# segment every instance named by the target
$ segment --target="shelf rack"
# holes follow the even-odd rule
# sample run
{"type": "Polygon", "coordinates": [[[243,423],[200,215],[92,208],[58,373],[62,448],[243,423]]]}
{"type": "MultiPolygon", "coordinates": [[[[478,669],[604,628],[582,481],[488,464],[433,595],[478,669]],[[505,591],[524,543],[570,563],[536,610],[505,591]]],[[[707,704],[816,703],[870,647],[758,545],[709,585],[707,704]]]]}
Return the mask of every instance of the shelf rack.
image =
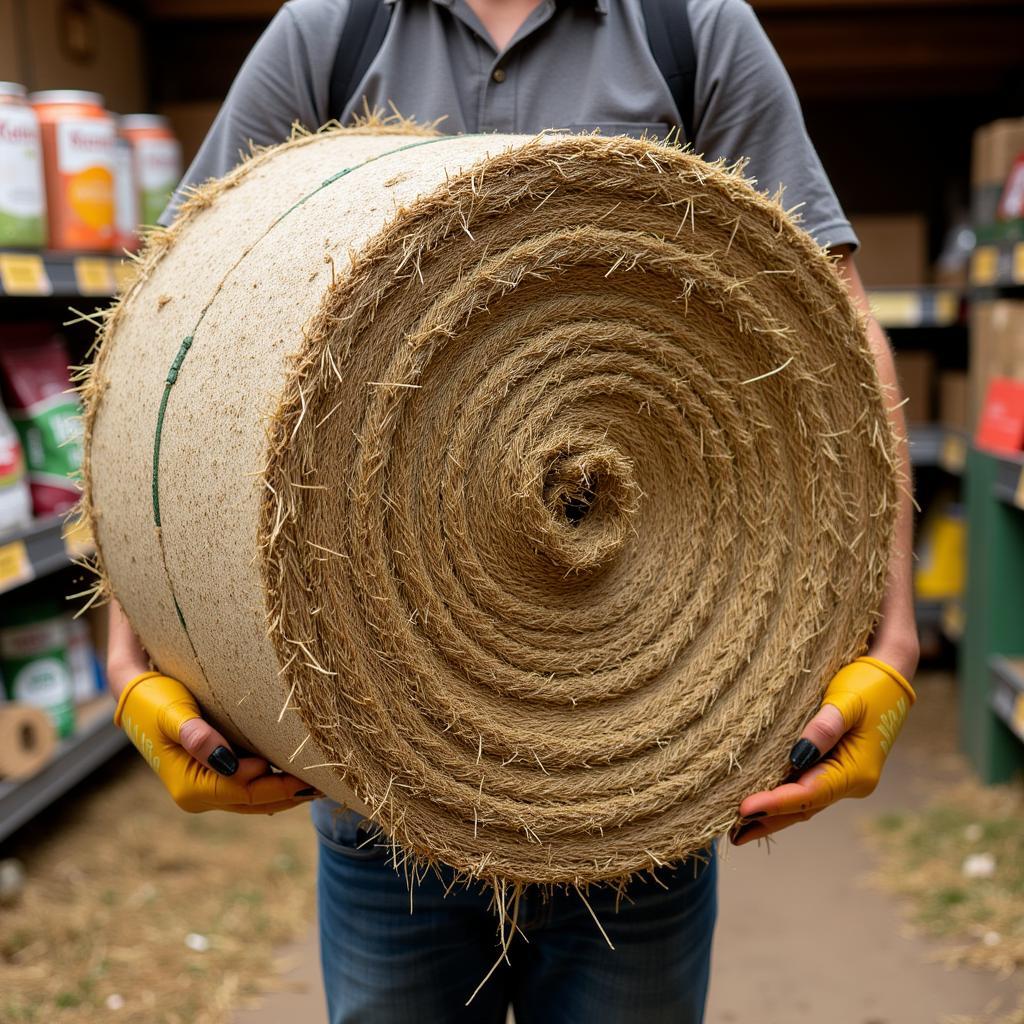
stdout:
{"type": "Polygon", "coordinates": [[[1024,705],[1014,681],[1021,678],[1019,659],[1024,657],[1024,481],[1024,454],[1015,458],[991,454],[971,445],[967,455],[966,490],[968,525],[968,572],[966,592],[967,617],[960,653],[961,736],[963,747],[983,780],[990,783],[1005,782],[1024,767],[1024,705]]]}
{"type": "Polygon", "coordinates": [[[133,271],[130,262],[113,253],[79,254],[41,251],[0,250],[0,298],[42,298],[65,299],[88,298],[110,298],[131,279],[133,271]]]}
{"type": "Polygon", "coordinates": [[[128,744],[127,735],[112,723],[114,700],[109,697],[102,697],[79,709],[75,733],[60,742],[50,762],[35,774],[24,780],[0,780],[0,843],[128,744]]]}

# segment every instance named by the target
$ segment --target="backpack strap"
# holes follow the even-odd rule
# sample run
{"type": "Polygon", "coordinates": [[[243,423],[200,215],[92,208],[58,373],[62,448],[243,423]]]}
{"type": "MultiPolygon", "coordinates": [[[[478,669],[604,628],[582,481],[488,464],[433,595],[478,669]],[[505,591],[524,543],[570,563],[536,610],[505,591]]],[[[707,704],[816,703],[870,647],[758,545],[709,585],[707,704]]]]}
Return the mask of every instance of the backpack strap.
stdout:
{"type": "Polygon", "coordinates": [[[697,64],[686,0],[641,0],[651,52],[669,88],[681,118],[685,141],[691,144],[695,142],[695,81],[697,64]]]}
{"type": "Polygon", "coordinates": [[[353,94],[381,47],[391,19],[392,5],[381,0],[349,0],[349,9],[331,73],[329,96],[328,118],[340,118],[353,94]]]}

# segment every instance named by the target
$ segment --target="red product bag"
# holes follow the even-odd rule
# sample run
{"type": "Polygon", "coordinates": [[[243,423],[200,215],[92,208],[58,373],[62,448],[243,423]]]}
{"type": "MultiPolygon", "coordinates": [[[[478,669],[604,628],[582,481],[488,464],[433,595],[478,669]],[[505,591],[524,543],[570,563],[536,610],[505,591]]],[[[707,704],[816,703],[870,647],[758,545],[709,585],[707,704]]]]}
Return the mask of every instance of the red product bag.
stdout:
{"type": "Polygon", "coordinates": [[[68,367],[70,358],[63,340],[37,328],[22,328],[13,339],[9,332],[0,348],[0,368],[8,413],[19,434],[26,461],[34,513],[39,518],[63,514],[77,502],[79,492],[73,477],[80,469],[82,457],[82,434],[81,411],[77,396],[71,389],[68,367]]]}

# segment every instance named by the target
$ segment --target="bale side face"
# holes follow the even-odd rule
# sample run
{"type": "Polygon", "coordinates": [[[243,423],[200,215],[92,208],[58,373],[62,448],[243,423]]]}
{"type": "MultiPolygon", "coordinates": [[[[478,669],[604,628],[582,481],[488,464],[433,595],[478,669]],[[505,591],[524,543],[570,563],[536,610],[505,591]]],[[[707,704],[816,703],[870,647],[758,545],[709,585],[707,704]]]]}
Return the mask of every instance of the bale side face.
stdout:
{"type": "Polygon", "coordinates": [[[739,798],[785,773],[785,754],[832,672],[863,649],[880,602],[896,501],[892,438],[863,329],[828,259],[769,202],[736,177],[673,149],[622,139],[451,138],[393,152],[413,140],[353,138],[344,133],[281,149],[191,217],[116,316],[101,362],[90,454],[90,493],[104,566],[144,642],[234,736],[342,801],[360,800],[406,852],[479,876],[518,882],[575,883],[622,877],[698,850],[733,822],[739,798]],[[153,430],[168,368],[186,335],[194,338],[166,404],[159,472],[161,530],[154,530],[150,492],[153,430]]]}

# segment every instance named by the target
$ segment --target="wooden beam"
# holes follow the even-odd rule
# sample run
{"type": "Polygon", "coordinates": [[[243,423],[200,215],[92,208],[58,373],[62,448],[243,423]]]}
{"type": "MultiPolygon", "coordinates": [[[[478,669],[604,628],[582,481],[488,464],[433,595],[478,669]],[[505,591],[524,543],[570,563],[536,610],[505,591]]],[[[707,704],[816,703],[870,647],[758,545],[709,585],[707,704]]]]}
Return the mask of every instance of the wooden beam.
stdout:
{"type": "Polygon", "coordinates": [[[269,20],[282,5],[282,0],[145,0],[145,12],[152,20],[236,20],[240,21],[253,20],[269,20]]]}

